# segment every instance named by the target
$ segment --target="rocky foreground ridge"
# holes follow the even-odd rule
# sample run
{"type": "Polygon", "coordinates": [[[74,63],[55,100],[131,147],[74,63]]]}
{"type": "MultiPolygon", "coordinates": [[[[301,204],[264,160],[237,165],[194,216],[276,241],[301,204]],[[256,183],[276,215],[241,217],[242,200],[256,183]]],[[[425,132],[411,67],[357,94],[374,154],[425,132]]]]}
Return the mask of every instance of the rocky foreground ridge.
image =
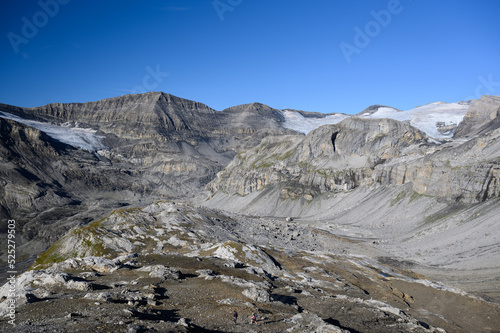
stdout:
{"type": "MultiPolygon", "coordinates": [[[[253,218],[172,202],[158,202],[140,209],[121,209],[101,220],[73,230],[38,257],[31,270],[18,277],[17,318],[18,324],[12,332],[63,331],[85,332],[102,330],[117,332],[359,332],[476,332],[493,331],[498,324],[497,307],[442,285],[434,283],[416,273],[374,260],[364,254],[373,252],[371,247],[304,224],[269,218],[253,218]],[[248,320],[252,312],[258,312],[258,323],[251,325],[248,320]],[[235,324],[232,320],[233,310],[241,314],[235,324]]],[[[7,301],[0,304],[0,314],[7,314],[7,301]]],[[[9,286],[5,285],[0,291],[0,297],[6,298],[9,286]]]]}
{"type": "MultiPolygon", "coordinates": [[[[34,109],[0,105],[0,111],[14,116],[0,117],[0,184],[0,232],[6,232],[6,220],[16,219],[17,270],[32,269],[18,277],[18,331],[164,331],[239,332],[258,331],[281,332],[495,332],[499,326],[500,274],[499,173],[500,97],[486,95],[472,104],[459,126],[443,125],[456,134],[450,139],[432,138],[406,121],[360,117],[339,117],[344,121],[319,127],[305,136],[286,127],[284,112],[256,103],[216,111],[203,104],[162,93],[149,93],[80,104],[52,104],[34,109]],[[14,117],[91,131],[99,142],[97,150],[79,149],[26,124],[14,117]],[[229,317],[235,308],[244,316],[257,310],[261,317],[259,326],[232,324],[229,317]]],[[[0,308],[5,315],[6,286],[0,292],[0,308]]],[[[314,114],[294,110],[303,117],[316,118],[314,114]]],[[[369,115],[376,114],[382,106],[373,106],[369,115]]]]}

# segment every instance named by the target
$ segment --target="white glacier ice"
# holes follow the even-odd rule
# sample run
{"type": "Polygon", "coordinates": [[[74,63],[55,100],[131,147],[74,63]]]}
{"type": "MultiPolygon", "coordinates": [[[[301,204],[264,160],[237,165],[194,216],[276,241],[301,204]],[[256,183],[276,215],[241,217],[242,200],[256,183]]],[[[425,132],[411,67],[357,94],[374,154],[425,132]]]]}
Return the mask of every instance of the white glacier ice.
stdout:
{"type": "Polygon", "coordinates": [[[315,129],[323,125],[330,124],[336,124],[340,122],[345,119],[350,117],[349,115],[341,114],[334,114],[319,118],[320,117],[304,117],[301,113],[294,111],[286,110],[281,111],[285,118],[284,127],[290,129],[306,134],[315,129]]]}
{"type": "MultiPolygon", "coordinates": [[[[421,106],[415,108],[407,111],[400,111],[396,109],[388,107],[380,107],[377,111],[372,114],[366,113],[360,116],[364,118],[388,118],[403,121],[408,121],[413,126],[421,130],[431,137],[437,139],[448,138],[452,137],[453,132],[443,133],[438,132],[438,123],[441,126],[458,125],[463,119],[470,105],[462,103],[449,103],[437,102],[421,106]]],[[[344,114],[334,114],[323,117],[304,117],[299,112],[287,110],[283,110],[282,113],[285,118],[284,127],[306,134],[315,129],[323,125],[330,124],[335,124],[351,116],[344,114]]]]}
{"type": "Polygon", "coordinates": [[[0,117],[3,118],[12,120],[35,128],[44,132],[51,137],[61,142],[90,151],[104,150],[107,147],[101,141],[104,137],[97,134],[97,131],[89,128],[71,127],[68,125],[57,125],[49,123],[25,119],[5,112],[0,111],[0,117]]]}
{"type": "Polygon", "coordinates": [[[374,113],[367,117],[372,118],[389,118],[401,121],[409,121],[411,125],[421,130],[431,137],[436,138],[450,138],[453,133],[448,133],[444,134],[439,132],[437,124],[440,123],[446,126],[454,124],[457,125],[462,121],[469,107],[467,104],[435,102],[406,111],[397,111],[392,108],[381,107],[374,113]]]}

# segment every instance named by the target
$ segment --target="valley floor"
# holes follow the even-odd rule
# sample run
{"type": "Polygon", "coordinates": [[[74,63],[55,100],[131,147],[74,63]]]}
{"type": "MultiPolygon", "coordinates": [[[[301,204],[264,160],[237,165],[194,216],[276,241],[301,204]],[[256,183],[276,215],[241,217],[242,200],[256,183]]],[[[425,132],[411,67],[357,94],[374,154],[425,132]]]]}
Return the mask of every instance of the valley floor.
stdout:
{"type": "MultiPolygon", "coordinates": [[[[101,236],[110,247],[131,243],[134,247],[126,254],[97,256],[68,260],[25,273],[18,278],[19,296],[15,328],[8,325],[8,317],[2,317],[0,327],[19,332],[233,332],[500,332],[500,306],[473,295],[482,293],[462,287],[468,285],[478,287],[476,276],[469,271],[447,271],[396,256],[390,251],[401,240],[385,241],[380,237],[361,237],[359,228],[339,225],[323,220],[261,217],[229,213],[218,210],[171,202],[158,202],[144,208],[118,210],[100,222],[79,229],[65,236],[67,244],[77,245],[79,240],[91,235],[97,244],[101,236]],[[258,312],[258,324],[249,324],[251,313],[258,312]],[[235,325],[231,318],[235,309],[240,314],[235,325]]],[[[5,298],[5,285],[0,293],[5,298]]]]}

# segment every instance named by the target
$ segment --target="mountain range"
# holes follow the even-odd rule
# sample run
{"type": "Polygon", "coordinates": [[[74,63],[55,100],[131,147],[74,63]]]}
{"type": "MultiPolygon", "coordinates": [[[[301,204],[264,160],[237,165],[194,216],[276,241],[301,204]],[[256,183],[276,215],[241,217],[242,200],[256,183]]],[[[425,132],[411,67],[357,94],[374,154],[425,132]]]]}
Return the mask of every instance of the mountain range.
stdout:
{"type": "MultiPolygon", "coordinates": [[[[498,321],[500,254],[500,204],[500,96],[483,96],[478,100],[454,103],[435,102],[406,111],[375,104],[353,116],[340,113],[325,114],[295,110],[280,110],[255,102],[217,111],[206,105],[160,92],[154,92],[85,103],[55,103],[29,109],[0,103],[0,207],[1,257],[5,276],[7,220],[16,220],[17,267],[20,272],[32,268],[19,277],[36,281],[33,271],[51,275],[81,272],[83,265],[73,260],[112,260],[121,270],[105,273],[127,279],[126,267],[148,267],[156,260],[178,267],[182,275],[205,276],[207,281],[225,281],[221,275],[241,278],[241,269],[254,270],[243,295],[251,300],[251,306],[236,298],[232,304],[240,309],[252,307],[267,311],[269,329],[307,331],[307,321],[317,323],[308,331],[390,332],[374,319],[378,312],[398,314],[387,322],[404,322],[394,331],[440,331],[494,331],[498,321]],[[451,298],[438,300],[443,308],[415,305],[408,294],[394,292],[395,280],[411,284],[414,293],[416,282],[436,280],[445,284],[429,284],[425,296],[440,288],[460,300],[470,311],[483,311],[470,326],[457,312],[445,312],[451,298]],[[321,299],[314,288],[324,288],[324,297],[340,297],[338,289],[323,284],[335,276],[344,284],[345,302],[360,305],[375,295],[380,302],[374,315],[365,315],[365,326],[345,314],[336,319],[325,309],[315,312],[313,304],[321,299]],[[298,302],[296,279],[306,274],[304,282],[311,297],[298,302]],[[310,271],[300,273],[293,260],[314,262],[310,271]],[[122,253],[134,253],[142,263],[126,263],[122,253]],[[295,322],[272,318],[280,311],[296,317],[295,322]],[[215,265],[211,273],[196,273],[194,267],[209,269],[201,260],[215,265]],[[348,265],[331,276],[330,272],[340,261],[348,265]],[[277,302],[294,306],[285,310],[272,309],[277,302]],[[290,289],[286,296],[277,297],[279,288],[290,289]],[[379,310],[387,305],[401,310],[379,310]],[[152,254],[165,256],[161,261],[152,254]],[[310,281],[322,281],[320,287],[310,281]]],[[[194,331],[236,331],[216,325],[202,325],[187,307],[172,306],[193,324],[177,323],[168,329],[194,331]]],[[[151,317],[150,308],[135,311],[119,328],[145,325],[143,317],[151,317]]],[[[49,299],[40,289],[34,292],[27,284],[23,294],[25,306],[38,306],[42,302],[29,300],[28,293],[38,300],[49,299]]],[[[63,281],[107,283],[98,276],[93,279],[67,278],[63,281]]],[[[172,288],[164,275],[156,288],[172,288]]],[[[56,289],[52,291],[62,307],[66,299],[56,289]]],[[[68,329],[57,317],[52,327],[68,329]]],[[[75,323],[94,315],[79,313],[75,323]]],[[[160,301],[157,310],[165,311],[168,301],[160,301]]],[[[109,305],[126,303],[115,299],[109,305]]],[[[84,268],[96,272],[94,265],[84,268]]],[[[162,330],[154,325],[148,329],[162,330]]]]}

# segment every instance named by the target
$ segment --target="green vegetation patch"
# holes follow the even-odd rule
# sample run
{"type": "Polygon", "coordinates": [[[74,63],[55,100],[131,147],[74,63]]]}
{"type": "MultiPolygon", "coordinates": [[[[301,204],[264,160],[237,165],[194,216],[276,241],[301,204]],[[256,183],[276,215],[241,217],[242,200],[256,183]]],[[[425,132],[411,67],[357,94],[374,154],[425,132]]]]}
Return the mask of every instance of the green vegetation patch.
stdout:
{"type": "Polygon", "coordinates": [[[408,192],[407,190],[402,190],[404,191],[399,192],[397,196],[391,201],[391,207],[395,205],[401,203],[399,202],[403,201],[406,196],[407,196],[408,192]]]}
{"type": "Polygon", "coordinates": [[[460,205],[454,205],[456,206],[451,206],[437,212],[431,215],[425,217],[424,221],[422,225],[423,226],[431,225],[437,223],[446,219],[464,210],[467,207],[460,205]]]}
{"type": "Polygon", "coordinates": [[[54,263],[61,262],[67,259],[67,258],[59,253],[59,249],[62,245],[62,241],[60,240],[55,243],[48,249],[40,254],[36,259],[30,269],[35,269],[43,268],[50,265],[54,263]]]}
{"type": "Polygon", "coordinates": [[[103,242],[99,240],[102,235],[102,231],[98,230],[101,220],[93,222],[88,225],[71,230],[66,236],[56,242],[48,249],[40,254],[35,260],[30,269],[41,269],[56,263],[64,261],[68,259],[89,256],[105,256],[113,253],[113,251],[104,247],[103,242]],[[73,241],[75,251],[68,253],[61,252],[61,248],[68,238],[73,241]]]}

